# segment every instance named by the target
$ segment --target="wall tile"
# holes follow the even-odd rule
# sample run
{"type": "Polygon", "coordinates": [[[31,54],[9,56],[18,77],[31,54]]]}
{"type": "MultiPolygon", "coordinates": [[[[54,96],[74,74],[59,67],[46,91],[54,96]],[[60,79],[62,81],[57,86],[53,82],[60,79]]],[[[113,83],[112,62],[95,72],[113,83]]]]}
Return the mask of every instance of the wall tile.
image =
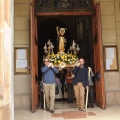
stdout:
{"type": "MultiPolygon", "coordinates": [[[[118,62],[120,65],[120,49],[118,47],[118,62]]],[[[119,67],[119,69],[120,69],[120,68],[119,67]]]]}
{"type": "Polygon", "coordinates": [[[114,7],[114,2],[102,2],[100,3],[101,7],[101,15],[114,15],[115,12],[114,7]]]}
{"type": "Polygon", "coordinates": [[[115,103],[114,96],[114,92],[107,92],[106,95],[106,104],[109,105],[114,104],[115,103]]]}
{"type": "Polygon", "coordinates": [[[98,0],[101,2],[106,2],[113,1],[115,0],[98,0]]]}
{"type": "Polygon", "coordinates": [[[22,101],[21,96],[14,96],[14,107],[17,108],[21,108],[22,101]]]}
{"type": "Polygon", "coordinates": [[[31,101],[30,98],[31,98],[30,95],[23,95],[22,98],[22,107],[25,108],[29,108],[30,109],[31,102],[29,101],[31,101]]]}
{"type": "Polygon", "coordinates": [[[30,0],[14,0],[14,3],[29,3],[30,0]]]}
{"type": "Polygon", "coordinates": [[[102,38],[103,42],[107,42],[112,43],[113,42],[114,43],[118,42],[116,40],[116,30],[112,29],[114,30],[102,30],[102,38]]]}
{"type": "Polygon", "coordinates": [[[120,21],[120,1],[115,1],[115,11],[116,17],[116,21],[120,21]]]}
{"type": "Polygon", "coordinates": [[[29,31],[23,31],[25,30],[21,31],[15,31],[15,38],[14,36],[15,41],[14,44],[29,44],[29,31]]]}
{"type": "Polygon", "coordinates": [[[115,29],[115,16],[101,16],[102,22],[102,29],[115,29]]]}
{"type": "Polygon", "coordinates": [[[30,93],[31,91],[31,87],[30,76],[28,75],[15,75],[15,76],[14,80],[15,78],[14,83],[14,87],[15,95],[18,94],[16,95],[23,93],[21,94],[26,93],[30,93]]]}
{"type": "Polygon", "coordinates": [[[104,75],[105,81],[105,89],[108,90],[116,90],[120,88],[120,81],[119,76],[120,78],[119,72],[105,72],[105,77],[104,75]]]}
{"type": "Polygon", "coordinates": [[[29,17],[15,17],[15,30],[29,30],[29,17]]]}
{"type": "Polygon", "coordinates": [[[117,92],[116,90],[115,96],[115,100],[116,104],[120,104],[120,91],[117,92]]]}
{"type": "Polygon", "coordinates": [[[15,16],[29,16],[29,6],[31,5],[27,4],[15,4],[15,9],[14,7],[15,11],[15,16]]]}
{"type": "Polygon", "coordinates": [[[120,36],[117,36],[117,46],[120,50],[120,36]]]}
{"type": "Polygon", "coordinates": [[[116,25],[117,35],[120,35],[120,22],[116,22],[116,25]]]}

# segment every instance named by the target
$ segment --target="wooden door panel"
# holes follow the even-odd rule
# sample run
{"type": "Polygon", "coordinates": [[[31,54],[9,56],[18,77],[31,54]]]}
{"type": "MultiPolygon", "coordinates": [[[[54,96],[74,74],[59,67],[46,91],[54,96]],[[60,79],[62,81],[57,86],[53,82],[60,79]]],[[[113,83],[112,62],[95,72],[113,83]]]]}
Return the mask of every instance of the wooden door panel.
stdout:
{"type": "Polygon", "coordinates": [[[32,112],[35,112],[38,107],[38,102],[39,104],[38,97],[38,79],[37,81],[38,75],[38,46],[36,40],[37,42],[37,33],[36,35],[37,31],[36,33],[37,29],[37,18],[35,17],[34,8],[34,4],[31,4],[30,9],[30,16],[31,14],[30,19],[30,31],[31,29],[30,34],[30,48],[31,64],[31,75],[32,91],[32,96],[31,94],[32,99],[31,108],[32,112]]]}
{"type": "Polygon", "coordinates": [[[106,103],[105,99],[105,95],[104,80],[104,70],[103,61],[103,57],[102,42],[101,26],[101,22],[100,7],[100,3],[97,3],[95,9],[95,16],[93,16],[93,31],[94,47],[94,57],[95,69],[95,73],[100,72],[100,80],[96,80],[95,82],[96,92],[96,101],[97,105],[101,107],[103,109],[105,109],[106,103]]]}

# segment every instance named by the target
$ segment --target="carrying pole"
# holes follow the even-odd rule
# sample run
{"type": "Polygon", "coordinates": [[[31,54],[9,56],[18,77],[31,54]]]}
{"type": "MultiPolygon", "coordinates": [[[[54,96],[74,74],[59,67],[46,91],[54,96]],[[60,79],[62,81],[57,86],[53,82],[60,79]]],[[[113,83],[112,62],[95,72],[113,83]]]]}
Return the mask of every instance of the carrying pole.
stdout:
{"type": "Polygon", "coordinates": [[[87,89],[86,98],[86,105],[85,108],[87,112],[87,108],[88,98],[88,94],[89,88],[87,89]]]}
{"type": "Polygon", "coordinates": [[[45,94],[43,89],[43,93],[44,101],[44,109],[46,109],[45,97],[45,94]]]}

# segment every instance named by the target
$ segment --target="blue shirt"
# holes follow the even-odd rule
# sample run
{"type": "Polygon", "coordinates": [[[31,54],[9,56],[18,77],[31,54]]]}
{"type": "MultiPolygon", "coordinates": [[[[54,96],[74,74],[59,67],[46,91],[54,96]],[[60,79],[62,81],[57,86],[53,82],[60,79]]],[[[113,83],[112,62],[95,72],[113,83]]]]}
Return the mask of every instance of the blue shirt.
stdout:
{"type": "Polygon", "coordinates": [[[52,84],[55,83],[55,73],[59,73],[60,72],[56,69],[58,68],[53,67],[52,69],[52,67],[44,66],[40,68],[42,69],[41,70],[43,74],[43,82],[48,84],[52,84]]]}

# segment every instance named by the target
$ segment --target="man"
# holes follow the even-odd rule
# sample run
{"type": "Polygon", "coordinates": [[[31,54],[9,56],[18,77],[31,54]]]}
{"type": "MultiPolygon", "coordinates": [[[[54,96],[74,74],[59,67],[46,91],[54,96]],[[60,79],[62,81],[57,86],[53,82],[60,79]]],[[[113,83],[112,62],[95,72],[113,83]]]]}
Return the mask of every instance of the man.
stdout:
{"type": "Polygon", "coordinates": [[[72,82],[73,80],[74,79],[70,77],[72,77],[72,68],[68,68],[67,70],[66,77],[65,75],[67,84],[68,94],[68,103],[73,103],[74,94],[74,90],[72,82]]]}
{"type": "Polygon", "coordinates": [[[55,73],[56,73],[60,72],[54,67],[52,63],[49,63],[49,59],[47,58],[45,58],[44,61],[45,66],[41,67],[41,70],[43,74],[43,84],[46,101],[47,108],[45,109],[49,111],[52,113],[56,112],[54,110],[55,93],[55,73]]]}
{"type": "Polygon", "coordinates": [[[74,86],[74,90],[76,98],[76,100],[77,108],[82,111],[86,111],[84,109],[85,106],[84,105],[84,99],[85,91],[84,86],[87,90],[89,88],[88,85],[89,87],[88,76],[88,70],[85,66],[84,68],[84,64],[85,62],[83,58],[81,58],[80,57],[79,62],[75,67],[73,71],[73,75],[72,75],[74,78],[72,82],[72,83],[74,86]]]}

